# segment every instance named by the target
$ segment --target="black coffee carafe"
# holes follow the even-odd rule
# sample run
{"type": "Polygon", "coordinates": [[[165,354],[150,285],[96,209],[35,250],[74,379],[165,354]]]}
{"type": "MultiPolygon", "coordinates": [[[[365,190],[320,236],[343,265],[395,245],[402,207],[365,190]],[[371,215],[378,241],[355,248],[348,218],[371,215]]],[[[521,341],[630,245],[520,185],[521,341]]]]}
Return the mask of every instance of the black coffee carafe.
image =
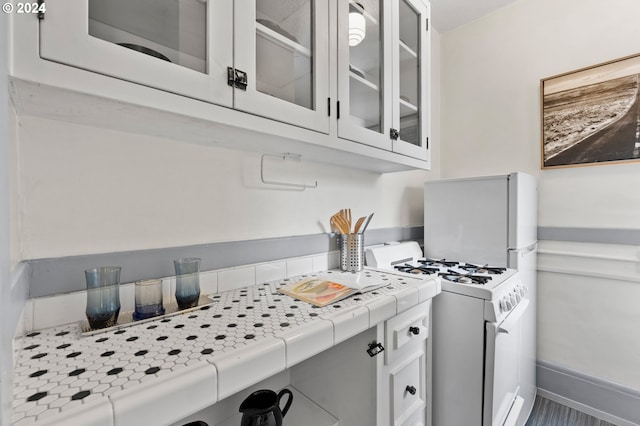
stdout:
{"type": "Polygon", "coordinates": [[[293,399],[293,395],[291,391],[287,389],[283,389],[277,395],[273,390],[257,390],[247,397],[241,404],[239,410],[242,413],[241,426],[282,426],[282,422],[291,405],[293,399]],[[280,408],[280,401],[284,395],[288,395],[287,401],[283,409],[280,408]]]}

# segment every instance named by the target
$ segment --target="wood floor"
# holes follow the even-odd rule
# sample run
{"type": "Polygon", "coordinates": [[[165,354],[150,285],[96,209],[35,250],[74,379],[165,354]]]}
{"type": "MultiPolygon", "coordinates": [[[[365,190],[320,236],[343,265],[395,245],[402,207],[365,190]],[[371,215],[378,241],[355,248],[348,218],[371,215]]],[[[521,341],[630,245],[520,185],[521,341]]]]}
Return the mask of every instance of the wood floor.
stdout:
{"type": "Polygon", "coordinates": [[[576,410],[547,399],[537,396],[531,415],[525,426],[615,426],[614,424],[598,419],[576,410]]]}

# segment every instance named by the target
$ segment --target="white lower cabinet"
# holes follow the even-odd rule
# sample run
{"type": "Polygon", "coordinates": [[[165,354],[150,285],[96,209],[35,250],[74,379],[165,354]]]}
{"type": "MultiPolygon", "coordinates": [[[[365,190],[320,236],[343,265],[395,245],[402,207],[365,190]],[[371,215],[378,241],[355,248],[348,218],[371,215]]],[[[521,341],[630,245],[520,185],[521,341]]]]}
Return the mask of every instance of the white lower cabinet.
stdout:
{"type": "Polygon", "coordinates": [[[426,404],[425,385],[426,374],[425,370],[426,362],[426,356],[424,351],[419,351],[424,348],[416,347],[417,353],[413,355],[414,357],[397,364],[389,373],[391,394],[390,399],[391,417],[393,421],[393,425],[409,425],[408,419],[414,419],[417,412],[421,412],[424,422],[424,417],[426,404]]]}
{"type": "Polygon", "coordinates": [[[203,420],[210,426],[226,426],[239,425],[242,417],[238,407],[245,398],[257,389],[270,389],[277,392],[286,387],[293,392],[293,404],[283,420],[283,425],[326,426],[422,426],[427,424],[429,394],[428,389],[429,358],[427,346],[431,301],[427,301],[369,329],[278,374],[226,398],[212,406],[171,426],[181,426],[196,420],[203,420]],[[384,350],[372,356],[366,351],[380,342],[384,350]]]}
{"type": "Polygon", "coordinates": [[[386,321],[384,326],[385,332],[385,361],[379,374],[381,387],[380,404],[383,408],[382,420],[377,424],[399,426],[414,426],[427,424],[428,408],[430,398],[427,385],[428,381],[430,360],[428,356],[427,340],[429,333],[431,305],[431,300],[420,304],[386,321]]]}

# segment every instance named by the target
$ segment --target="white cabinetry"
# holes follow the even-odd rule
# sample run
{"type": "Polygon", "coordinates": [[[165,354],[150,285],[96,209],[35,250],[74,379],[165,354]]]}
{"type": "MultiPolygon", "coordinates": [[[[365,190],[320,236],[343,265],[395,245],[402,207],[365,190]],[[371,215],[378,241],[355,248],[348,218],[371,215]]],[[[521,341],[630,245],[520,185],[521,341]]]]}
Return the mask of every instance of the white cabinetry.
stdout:
{"type": "Polygon", "coordinates": [[[428,424],[430,399],[429,378],[430,359],[427,343],[430,328],[431,300],[428,300],[296,365],[256,385],[230,396],[208,408],[187,418],[172,426],[180,426],[189,421],[202,420],[213,426],[227,426],[239,423],[241,416],[238,412],[238,408],[243,399],[255,390],[263,388],[278,390],[284,387],[291,389],[295,394],[291,414],[285,417],[285,424],[312,426],[332,426],[336,424],[347,426],[363,425],[372,426],[423,426],[428,424]],[[379,343],[385,348],[372,357],[367,350],[379,343]],[[294,422],[294,418],[304,418],[304,422],[294,422]]]}
{"type": "Polygon", "coordinates": [[[381,393],[379,403],[384,407],[382,415],[384,419],[381,424],[414,426],[427,424],[428,408],[430,397],[428,382],[430,360],[427,356],[427,340],[429,332],[431,301],[426,301],[386,321],[384,326],[385,332],[385,361],[380,372],[381,393]]]}
{"type": "Polygon", "coordinates": [[[227,84],[227,67],[233,64],[231,37],[233,26],[233,10],[231,1],[203,2],[199,0],[111,0],[107,1],[87,0],[67,0],[48,5],[44,18],[40,20],[40,56],[44,59],[57,62],[177,94],[226,106],[232,106],[232,93],[227,84]]]}
{"type": "Polygon", "coordinates": [[[68,0],[49,7],[41,24],[42,40],[40,53],[43,58],[182,95],[241,110],[327,133],[329,129],[327,111],[328,81],[328,35],[326,31],[313,31],[314,28],[328,28],[328,6],[322,2],[299,0],[289,2],[246,0],[207,1],[195,0],[68,0]],[[235,86],[229,84],[230,75],[235,86]]]}
{"type": "Polygon", "coordinates": [[[429,159],[428,143],[429,131],[428,122],[430,89],[428,72],[430,52],[430,38],[428,30],[429,5],[419,0],[352,0],[348,2],[340,2],[338,8],[338,97],[340,104],[340,118],[338,122],[338,133],[340,137],[372,145],[380,148],[425,160],[429,159]],[[365,24],[364,38],[356,44],[350,37],[353,15],[362,16],[365,24]]]}
{"type": "Polygon", "coordinates": [[[289,0],[68,0],[48,4],[42,20],[35,15],[12,15],[12,45],[11,72],[19,112],[78,122],[78,94],[87,95],[82,123],[118,128],[121,114],[139,114],[146,117],[133,125],[121,125],[123,130],[152,133],[156,122],[162,121],[166,136],[201,142],[205,139],[226,147],[265,152],[295,152],[306,158],[380,171],[392,171],[416,168],[428,169],[429,61],[428,3],[423,0],[375,0],[349,1],[289,0]],[[348,47],[350,10],[365,18],[365,38],[358,46],[348,47]],[[170,130],[184,125],[185,119],[195,119],[188,130],[170,130]],[[122,103],[139,110],[123,112],[122,103]],[[39,104],[33,102],[35,91],[40,89],[39,104]],[[159,111],[155,121],[149,108],[159,111]],[[262,134],[270,141],[259,140],[262,134]]]}
{"type": "Polygon", "coordinates": [[[329,117],[327,105],[329,94],[329,72],[328,4],[324,1],[302,0],[283,1],[275,0],[234,0],[234,50],[235,70],[248,74],[246,90],[235,90],[235,108],[325,133],[329,133],[329,117]]]}
{"type": "Polygon", "coordinates": [[[431,311],[430,299],[296,366],[291,369],[291,384],[337,418],[342,425],[412,426],[426,425],[430,410],[429,374],[430,360],[428,356],[427,340],[429,335],[431,311]],[[374,343],[381,343],[385,350],[370,358],[366,351],[374,343]]]}

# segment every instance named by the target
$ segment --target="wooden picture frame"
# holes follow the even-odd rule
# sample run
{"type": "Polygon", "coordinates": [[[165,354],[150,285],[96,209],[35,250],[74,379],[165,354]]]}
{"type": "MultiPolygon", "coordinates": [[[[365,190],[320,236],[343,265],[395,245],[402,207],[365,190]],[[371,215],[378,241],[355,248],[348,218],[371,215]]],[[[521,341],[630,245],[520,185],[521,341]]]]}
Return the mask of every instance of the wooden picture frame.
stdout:
{"type": "Polygon", "coordinates": [[[608,62],[558,75],[541,80],[541,161],[542,169],[640,161],[640,53],[608,62]]]}

